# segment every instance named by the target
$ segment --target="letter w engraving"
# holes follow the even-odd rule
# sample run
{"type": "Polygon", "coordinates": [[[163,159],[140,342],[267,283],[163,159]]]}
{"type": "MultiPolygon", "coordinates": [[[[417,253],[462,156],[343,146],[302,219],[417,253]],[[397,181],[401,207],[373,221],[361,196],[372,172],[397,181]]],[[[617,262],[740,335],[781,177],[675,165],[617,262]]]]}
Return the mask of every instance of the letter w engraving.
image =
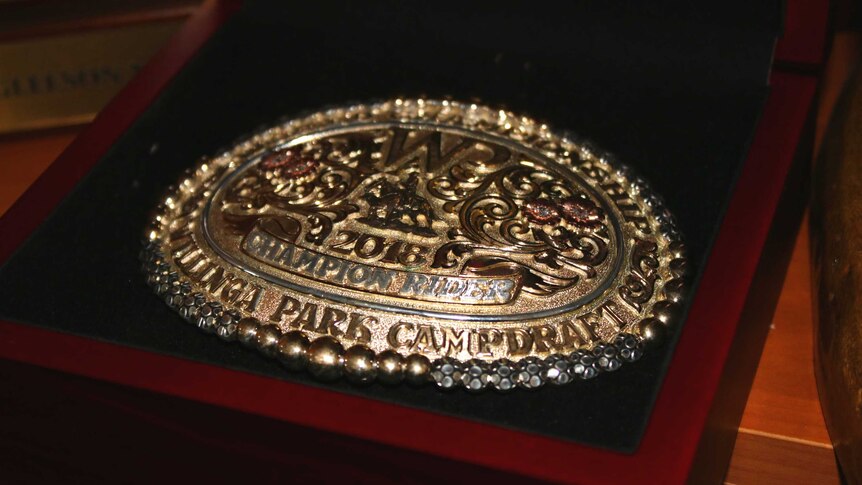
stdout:
{"type": "Polygon", "coordinates": [[[470,147],[475,141],[468,138],[462,138],[452,135],[430,130],[415,131],[398,128],[394,128],[385,161],[385,166],[397,169],[402,166],[418,162],[418,166],[427,173],[431,173],[448,162],[461,151],[470,147]]]}

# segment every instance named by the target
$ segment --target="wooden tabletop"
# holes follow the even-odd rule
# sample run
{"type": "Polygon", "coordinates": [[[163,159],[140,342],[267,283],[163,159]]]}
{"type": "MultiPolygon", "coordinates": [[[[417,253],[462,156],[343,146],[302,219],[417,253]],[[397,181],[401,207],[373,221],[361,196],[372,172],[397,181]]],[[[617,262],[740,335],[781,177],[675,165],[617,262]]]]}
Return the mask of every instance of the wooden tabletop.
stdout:
{"type": "Polygon", "coordinates": [[[733,484],[839,484],[837,468],[831,444],[822,415],[815,382],[813,362],[813,337],[808,226],[807,219],[802,224],[752,388],[742,419],[726,481],[733,484]]]}

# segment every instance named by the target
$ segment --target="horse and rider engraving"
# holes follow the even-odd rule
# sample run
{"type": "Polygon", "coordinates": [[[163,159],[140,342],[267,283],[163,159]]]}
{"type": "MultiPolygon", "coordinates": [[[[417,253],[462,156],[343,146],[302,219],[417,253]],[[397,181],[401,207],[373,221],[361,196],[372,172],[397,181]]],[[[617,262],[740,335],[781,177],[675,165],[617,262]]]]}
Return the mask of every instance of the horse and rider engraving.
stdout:
{"type": "Polygon", "coordinates": [[[393,183],[385,178],[371,185],[361,197],[369,206],[368,215],[356,220],[373,227],[391,229],[426,237],[434,237],[438,235],[431,227],[432,223],[436,218],[432,207],[429,202],[418,194],[419,176],[413,171],[404,182],[393,183]]]}

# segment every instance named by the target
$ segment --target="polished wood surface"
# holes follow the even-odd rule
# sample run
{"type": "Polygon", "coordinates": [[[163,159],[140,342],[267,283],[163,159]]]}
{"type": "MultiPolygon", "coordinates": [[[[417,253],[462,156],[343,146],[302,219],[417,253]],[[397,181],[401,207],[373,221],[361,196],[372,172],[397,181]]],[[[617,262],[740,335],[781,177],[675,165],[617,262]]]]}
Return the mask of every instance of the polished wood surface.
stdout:
{"type": "Polygon", "coordinates": [[[742,420],[726,481],[733,484],[839,484],[837,468],[818,399],[813,364],[813,338],[808,227],[806,218],[797,237],[794,251],[742,420]]]}
{"type": "Polygon", "coordinates": [[[754,383],[740,427],[742,431],[789,437],[807,442],[828,445],[829,439],[820,410],[812,363],[813,336],[811,322],[812,313],[809,258],[808,228],[806,219],[799,233],[792,258],[754,383]]]}

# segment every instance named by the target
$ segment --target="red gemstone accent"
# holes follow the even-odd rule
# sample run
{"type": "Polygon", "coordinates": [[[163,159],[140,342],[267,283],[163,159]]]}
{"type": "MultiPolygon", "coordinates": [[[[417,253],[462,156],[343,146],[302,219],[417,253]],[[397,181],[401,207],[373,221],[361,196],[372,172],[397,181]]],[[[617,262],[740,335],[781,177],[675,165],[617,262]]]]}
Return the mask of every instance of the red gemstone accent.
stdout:
{"type": "Polygon", "coordinates": [[[527,218],[532,222],[543,225],[548,224],[557,224],[560,220],[560,213],[554,203],[548,200],[539,198],[532,200],[526,203],[524,207],[524,212],[527,218]]]}
{"type": "Polygon", "coordinates": [[[277,171],[279,176],[291,179],[303,177],[312,173],[317,169],[319,162],[310,158],[302,157],[301,153],[295,150],[287,149],[267,155],[261,162],[260,165],[264,170],[271,171],[277,171]]]}
{"type": "Polygon", "coordinates": [[[583,226],[591,226],[600,222],[604,217],[603,211],[591,201],[580,197],[569,197],[560,201],[559,205],[561,214],[568,222],[583,226]]]}

